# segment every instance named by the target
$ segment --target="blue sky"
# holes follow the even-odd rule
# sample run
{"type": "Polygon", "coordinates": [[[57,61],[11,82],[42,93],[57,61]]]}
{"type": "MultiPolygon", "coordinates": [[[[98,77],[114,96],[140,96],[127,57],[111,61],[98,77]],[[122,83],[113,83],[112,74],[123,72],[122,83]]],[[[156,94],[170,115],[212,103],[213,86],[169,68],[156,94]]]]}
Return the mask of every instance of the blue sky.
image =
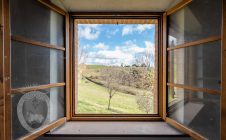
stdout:
{"type": "MultiPolygon", "coordinates": [[[[96,65],[122,65],[120,64],[127,65],[131,65],[135,63],[136,56],[144,54],[148,52],[154,56],[155,32],[155,24],[78,24],[79,50],[79,54],[78,59],[79,63],[91,64],[96,65]]],[[[153,64],[155,62],[152,62],[152,66],[153,64]]]]}

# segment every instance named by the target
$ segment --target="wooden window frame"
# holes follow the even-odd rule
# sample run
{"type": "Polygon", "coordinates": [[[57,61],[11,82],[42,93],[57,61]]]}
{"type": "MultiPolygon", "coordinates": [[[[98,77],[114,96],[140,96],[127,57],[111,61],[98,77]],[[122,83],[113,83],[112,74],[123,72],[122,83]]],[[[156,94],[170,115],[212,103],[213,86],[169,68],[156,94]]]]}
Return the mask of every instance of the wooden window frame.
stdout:
{"type": "MultiPolygon", "coordinates": [[[[221,113],[221,124],[220,122],[221,128],[221,138],[224,139],[226,138],[226,134],[222,133],[224,129],[225,131],[226,125],[222,122],[226,122],[225,120],[226,116],[222,112],[226,110],[226,105],[222,102],[226,99],[225,97],[226,93],[223,97],[223,90],[226,86],[224,84],[226,83],[224,79],[226,77],[224,72],[226,68],[222,66],[225,63],[223,55],[224,54],[223,49],[226,45],[225,41],[226,27],[225,29],[226,13],[226,5],[226,0],[222,0],[224,7],[222,11],[223,11],[222,23],[222,27],[224,27],[224,30],[222,30],[222,35],[215,36],[211,36],[190,42],[187,42],[183,44],[178,45],[174,47],[168,47],[168,43],[167,39],[168,33],[167,31],[164,31],[164,43],[166,43],[164,48],[166,48],[166,53],[165,58],[167,63],[168,61],[168,55],[170,51],[173,51],[178,49],[182,49],[190,47],[199,47],[195,45],[198,45],[208,43],[215,41],[222,41],[222,45],[221,43],[222,49],[222,60],[223,62],[221,66],[222,67],[222,85],[220,85],[224,88],[221,90],[214,90],[206,88],[199,88],[192,86],[178,84],[166,82],[166,89],[165,93],[168,93],[168,87],[173,87],[192,91],[205,92],[206,94],[210,94],[219,95],[221,98],[222,104],[221,105],[222,108],[221,113]]],[[[170,118],[166,114],[166,118],[165,121],[176,128],[189,135],[193,138],[196,139],[201,140],[205,140],[206,138],[200,134],[189,128],[185,126],[170,118]]],[[[183,0],[175,6],[167,11],[164,15],[164,19],[166,20],[166,25],[163,27],[168,28],[167,21],[167,17],[182,9],[192,2],[192,0],[183,0]]],[[[168,79],[167,72],[165,77],[167,82],[168,79]]],[[[166,69],[168,72],[168,64],[166,64],[166,69]]],[[[166,95],[166,101],[168,101],[168,95],[166,95]]],[[[166,108],[168,108],[168,103],[166,103],[166,108]]],[[[166,112],[167,113],[167,109],[166,112]]]]}
{"type": "MultiPolygon", "coordinates": [[[[70,31],[73,32],[73,36],[71,36],[71,40],[76,40],[76,37],[75,32],[78,32],[73,30],[75,28],[75,24],[73,22],[74,20],[79,19],[98,19],[130,19],[157,19],[158,21],[157,27],[158,31],[156,34],[158,39],[156,43],[156,44],[158,48],[158,75],[159,73],[158,80],[158,114],[75,114],[75,103],[76,88],[73,88],[73,91],[71,101],[71,120],[80,121],[88,121],[86,120],[93,121],[156,121],[163,120],[163,104],[162,100],[163,96],[162,83],[162,73],[163,69],[162,64],[162,50],[163,52],[162,45],[162,15],[163,13],[152,13],[147,12],[143,13],[139,13],[127,12],[129,13],[121,12],[116,12],[118,13],[112,12],[107,13],[105,12],[98,12],[94,13],[84,12],[73,12],[75,13],[70,13],[71,21],[72,21],[70,27],[71,27],[70,31]]],[[[74,48],[73,53],[73,64],[75,64],[76,56],[75,48],[77,48],[77,41],[74,41],[73,44],[72,48],[74,48]]],[[[73,80],[73,86],[77,86],[76,84],[76,80],[73,80]]],[[[75,79],[75,73],[73,68],[73,79],[75,79]]]]}
{"type": "Polygon", "coordinates": [[[221,105],[220,103],[221,107],[221,126],[220,131],[221,131],[220,135],[221,134],[220,138],[223,140],[226,139],[226,132],[225,134],[226,126],[226,103],[225,105],[226,97],[226,0],[222,0],[222,9],[223,7],[222,14],[223,12],[222,17],[222,32],[221,37],[222,35],[222,43],[221,41],[222,45],[221,51],[222,63],[222,70],[221,68],[222,76],[221,74],[222,83],[221,100],[221,105]]]}
{"type": "Polygon", "coordinates": [[[58,127],[66,122],[70,117],[70,111],[69,113],[70,107],[69,100],[71,90],[70,89],[70,61],[71,63],[70,57],[69,34],[69,14],[65,11],[52,3],[48,0],[38,0],[41,4],[65,17],[65,47],[55,45],[30,39],[20,36],[10,36],[10,9],[9,0],[0,0],[0,6],[1,13],[0,17],[1,29],[0,39],[5,41],[1,41],[0,45],[2,46],[0,50],[0,66],[1,64],[0,71],[0,90],[3,91],[0,100],[1,100],[0,105],[3,105],[3,111],[2,106],[0,111],[1,115],[0,123],[4,125],[0,125],[2,130],[1,132],[0,139],[11,140],[12,136],[11,137],[12,132],[11,125],[11,95],[18,94],[18,93],[23,94],[27,92],[58,87],[65,87],[65,100],[66,105],[65,109],[66,109],[65,117],[60,118],[53,122],[40,128],[33,132],[20,138],[20,139],[24,140],[29,139],[34,139],[38,137],[52,129],[58,127]],[[12,40],[23,43],[33,45],[36,47],[43,47],[60,51],[64,52],[65,56],[66,56],[64,68],[65,68],[65,82],[61,83],[48,84],[30,87],[25,87],[13,89],[11,87],[11,66],[10,59],[11,57],[10,52],[11,48],[10,45],[12,40]]]}
{"type": "Polygon", "coordinates": [[[1,125],[1,139],[10,140],[11,138],[11,107],[10,86],[11,82],[10,77],[10,24],[9,1],[7,0],[0,0],[1,4],[1,9],[0,7],[1,13],[0,11],[1,17],[0,15],[1,21],[1,41],[2,39],[0,46],[1,44],[0,51],[0,66],[0,90],[1,90],[0,94],[2,94],[1,97],[1,107],[0,109],[1,117],[0,121],[1,125]]]}
{"type": "MultiPolygon", "coordinates": [[[[66,83],[59,83],[66,87],[66,117],[59,120],[37,131],[30,135],[23,137],[23,139],[34,139],[52,129],[61,125],[66,121],[73,120],[110,120],[114,121],[121,120],[125,121],[134,120],[140,120],[144,121],[153,120],[151,121],[163,120],[185,133],[196,139],[205,139],[205,138],[193,131],[187,128],[173,120],[167,117],[166,108],[167,110],[167,77],[167,47],[167,16],[179,10],[191,2],[193,0],[184,0],[180,3],[165,13],[151,12],[152,13],[144,12],[139,13],[123,12],[111,12],[107,13],[99,12],[94,13],[88,12],[82,12],[70,13],[70,14],[51,3],[49,0],[38,0],[43,4],[53,10],[65,16],[66,18],[66,38],[65,36],[66,44],[65,52],[66,54],[66,83]],[[73,21],[75,16],[83,17],[86,16],[101,16],[116,17],[121,15],[126,16],[155,16],[160,18],[161,26],[160,28],[161,32],[159,35],[159,42],[160,48],[162,52],[159,58],[160,68],[160,73],[159,82],[161,82],[159,89],[159,116],[157,117],[136,117],[121,117],[113,118],[109,119],[109,117],[100,117],[98,116],[91,119],[87,117],[75,118],[73,117],[72,108],[72,73],[72,61],[73,33],[73,21]]],[[[15,89],[19,91],[11,90],[10,85],[10,77],[11,79],[10,70],[10,39],[11,41],[10,32],[10,21],[9,4],[9,0],[0,0],[0,47],[0,91],[2,91],[0,98],[0,124],[1,132],[0,139],[11,140],[11,96],[10,98],[11,92],[15,93],[22,90],[31,91],[38,89],[44,89],[47,87],[34,87],[34,89],[15,89]]],[[[221,37],[222,37],[222,87],[221,96],[221,139],[226,139],[226,133],[224,133],[226,126],[226,104],[224,103],[226,99],[226,59],[225,55],[226,45],[226,0],[222,0],[223,4],[223,8],[222,33],[221,37]]],[[[48,44],[44,45],[38,45],[44,47],[48,44]]],[[[40,43],[39,41],[34,43],[40,43]]],[[[51,87],[54,85],[48,85],[51,87]]]]}

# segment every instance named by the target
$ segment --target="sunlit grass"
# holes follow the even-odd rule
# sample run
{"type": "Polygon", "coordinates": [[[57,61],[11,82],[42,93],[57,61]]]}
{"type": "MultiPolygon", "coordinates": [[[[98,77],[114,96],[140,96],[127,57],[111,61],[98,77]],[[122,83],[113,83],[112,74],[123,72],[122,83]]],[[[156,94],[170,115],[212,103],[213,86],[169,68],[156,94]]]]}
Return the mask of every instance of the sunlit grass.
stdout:
{"type": "Polygon", "coordinates": [[[100,113],[111,114],[144,114],[146,113],[138,109],[136,101],[136,96],[119,92],[116,93],[112,99],[111,104],[111,109],[109,110],[107,109],[108,101],[108,93],[106,88],[93,83],[87,80],[84,79],[79,81],[78,92],[78,98],[77,113],[84,114],[100,113]]]}

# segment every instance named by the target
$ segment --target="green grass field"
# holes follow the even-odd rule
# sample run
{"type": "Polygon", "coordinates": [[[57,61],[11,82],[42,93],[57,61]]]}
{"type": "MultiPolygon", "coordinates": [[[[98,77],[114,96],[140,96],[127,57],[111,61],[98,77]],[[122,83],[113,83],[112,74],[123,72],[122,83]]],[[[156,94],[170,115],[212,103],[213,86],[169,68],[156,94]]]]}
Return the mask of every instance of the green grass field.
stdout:
{"type": "Polygon", "coordinates": [[[75,113],[84,114],[90,114],[94,113],[105,114],[144,114],[146,113],[138,109],[136,101],[136,96],[123,93],[119,92],[116,93],[112,99],[111,104],[111,109],[109,110],[107,109],[108,101],[108,96],[107,89],[104,87],[98,85],[87,80],[84,79],[79,81],[78,95],[78,99],[77,112],[75,113]]]}
{"type": "MultiPolygon", "coordinates": [[[[78,82],[78,95],[76,109],[76,113],[79,114],[133,114],[145,114],[147,113],[142,110],[144,109],[139,109],[139,105],[137,103],[137,99],[138,99],[136,95],[141,95],[141,94],[146,92],[150,92],[150,91],[143,89],[130,86],[123,85],[116,83],[114,83],[115,87],[117,87],[117,91],[116,93],[111,100],[111,105],[109,110],[108,108],[109,94],[107,88],[103,86],[105,81],[102,80],[98,77],[102,76],[102,70],[107,68],[109,66],[97,65],[83,65],[83,66],[79,68],[83,69],[78,82]]],[[[148,113],[152,113],[153,109],[150,108],[150,112],[148,113]]],[[[123,66],[123,69],[127,70],[130,68],[124,68],[123,66]]],[[[153,102],[151,98],[151,102],[153,102]]]]}

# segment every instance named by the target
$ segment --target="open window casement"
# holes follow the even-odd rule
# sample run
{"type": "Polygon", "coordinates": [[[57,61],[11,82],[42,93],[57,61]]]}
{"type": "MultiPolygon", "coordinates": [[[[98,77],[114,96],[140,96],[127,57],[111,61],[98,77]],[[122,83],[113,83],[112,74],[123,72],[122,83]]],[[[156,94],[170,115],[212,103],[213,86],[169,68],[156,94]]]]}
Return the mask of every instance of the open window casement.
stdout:
{"type": "MultiPolygon", "coordinates": [[[[226,128],[226,109],[225,105],[226,95],[225,53],[226,45],[226,0],[182,0],[175,6],[164,12],[107,12],[74,12],[68,13],[62,4],[67,1],[62,1],[58,3],[54,0],[0,0],[0,92],[0,140],[23,139],[35,139],[53,129],[63,125],[66,121],[81,120],[97,120],[132,121],[144,120],[155,121],[165,121],[195,139],[226,139],[226,135],[224,132],[226,128]],[[138,24],[144,23],[149,24],[155,24],[155,29],[159,32],[155,32],[156,46],[156,73],[157,77],[155,107],[150,114],[128,113],[127,110],[123,113],[113,114],[87,112],[79,112],[79,88],[83,90],[77,81],[79,68],[78,57],[78,25],[83,24],[131,24],[129,23],[138,24]]],[[[94,79],[92,76],[90,80],[94,79]]]]}
{"type": "Polygon", "coordinates": [[[69,58],[66,60],[66,54],[68,50],[68,43],[65,35],[68,34],[68,26],[66,21],[68,14],[64,11],[49,1],[26,0],[22,1],[18,0],[3,0],[4,8],[5,33],[4,44],[5,57],[9,61],[5,61],[4,70],[4,76],[8,75],[7,81],[4,85],[5,91],[4,95],[6,104],[5,119],[6,119],[4,132],[3,139],[33,139],[66,122],[66,92],[68,92],[67,85],[68,76],[66,75],[69,58]]]}

